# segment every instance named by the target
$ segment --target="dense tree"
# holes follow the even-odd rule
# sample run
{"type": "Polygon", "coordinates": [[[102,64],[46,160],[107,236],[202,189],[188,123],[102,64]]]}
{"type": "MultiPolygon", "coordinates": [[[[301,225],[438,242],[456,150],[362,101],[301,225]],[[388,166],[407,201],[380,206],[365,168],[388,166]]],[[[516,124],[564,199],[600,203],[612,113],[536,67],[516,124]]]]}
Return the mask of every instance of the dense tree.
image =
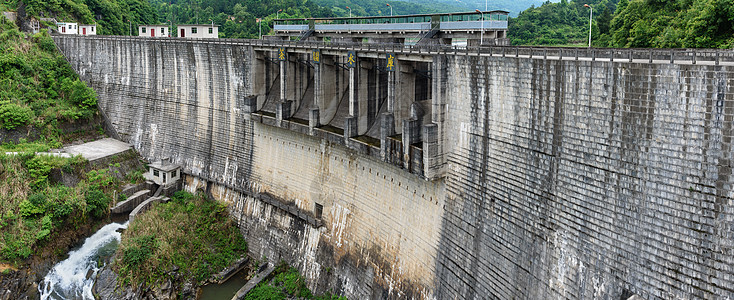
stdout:
{"type": "Polygon", "coordinates": [[[332,11],[307,0],[278,0],[274,1],[258,0],[216,0],[212,1],[192,0],[175,1],[157,0],[149,0],[152,6],[156,8],[159,14],[158,23],[184,24],[207,24],[211,22],[220,26],[220,37],[231,38],[258,38],[260,28],[257,23],[257,18],[261,19],[263,35],[269,32],[275,17],[287,18],[330,17],[334,16],[332,11]]]}
{"type": "Polygon", "coordinates": [[[586,45],[589,27],[589,9],[583,5],[588,4],[594,7],[595,21],[592,25],[593,40],[597,41],[600,35],[608,34],[609,23],[611,19],[611,13],[616,7],[616,0],[568,1],[562,0],[558,3],[546,2],[538,7],[532,7],[520,13],[517,18],[510,18],[508,34],[512,44],[519,45],[586,45]],[[603,23],[599,24],[600,18],[603,23]]]}
{"type": "MultiPolygon", "coordinates": [[[[595,9],[595,15],[592,26],[593,45],[600,47],[648,47],[671,48],[675,47],[708,48],[734,48],[734,0],[684,0],[678,1],[656,0],[622,0],[617,3],[613,0],[603,1],[588,1],[595,9]]],[[[588,11],[583,8],[583,3],[575,0],[568,2],[563,0],[558,3],[545,2],[541,7],[532,7],[510,21],[509,36],[513,44],[524,45],[562,45],[571,44],[582,45],[588,29],[588,11]]]]}

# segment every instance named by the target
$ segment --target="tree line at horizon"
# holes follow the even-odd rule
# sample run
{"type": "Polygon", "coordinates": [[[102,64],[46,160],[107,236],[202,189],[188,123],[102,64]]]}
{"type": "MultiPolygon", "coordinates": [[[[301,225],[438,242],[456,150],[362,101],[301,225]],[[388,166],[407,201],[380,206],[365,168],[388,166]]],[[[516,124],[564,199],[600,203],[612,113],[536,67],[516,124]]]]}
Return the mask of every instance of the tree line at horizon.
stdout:
{"type": "MultiPolygon", "coordinates": [[[[734,3],[730,0],[683,0],[677,1],[647,0],[562,0],[556,3],[548,1],[539,6],[532,6],[509,20],[508,37],[513,45],[586,46],[588,42],[590,9],[583,5],[587,4],[594,8],[591,26],[592,46],[598,47],[719,48],[734,48],[734,3]]],[[[220,37],[231,38],[258,38],[260,33],[267,34],[272,29],[272,21],[276,18],[296,18],[348,16],[350,6],[353,16],[378,15],[389,15],[389,9],[382,0],[355,1],[351,0],[215,0],[209,1],[191,0],[0,0],[0,6],[9,9],[21,7],[28,15],[54,17],[60,21],[74,21],[99,24],[99,35],[119,35],[136,34],[138,24],[174,24],[214,23],[220,26],[220,37]]],[[[395,14],[431,13],[445,11],[449,6],[444,2],[432,4],[427,1],[391,1],[395,14]]]]}

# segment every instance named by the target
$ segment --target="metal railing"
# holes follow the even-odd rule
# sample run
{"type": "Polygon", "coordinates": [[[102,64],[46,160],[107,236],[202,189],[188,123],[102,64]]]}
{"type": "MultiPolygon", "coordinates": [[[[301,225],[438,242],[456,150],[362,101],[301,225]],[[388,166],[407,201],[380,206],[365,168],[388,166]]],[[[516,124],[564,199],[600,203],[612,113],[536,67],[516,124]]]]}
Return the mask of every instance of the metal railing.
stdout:
{"type": "Polygon", "coordinates": [[[130,41],[149,41],[206,44],[220,44],[267,47],[277,48],[282,47],[294,49],[315,49],[345,51],[362,51],[382,53],[393,53],[423,55],[438,55],[442,54],[478,56],[507,57],[555,60],[573,60],[648,63],[696,64],[719,65],[734,65],[734,50],[726,49],[657,49],[593,48],[549,47],[514,46],[487,45],[461,47],[463,46],[436,44],[418,44],[412,45],[384,43],[352,43],[309,41],[265,40],[230,39],[202,39],[162,37],[92,36],[66,36],[56,35],[53,39],[80,39],[130,41]]]}

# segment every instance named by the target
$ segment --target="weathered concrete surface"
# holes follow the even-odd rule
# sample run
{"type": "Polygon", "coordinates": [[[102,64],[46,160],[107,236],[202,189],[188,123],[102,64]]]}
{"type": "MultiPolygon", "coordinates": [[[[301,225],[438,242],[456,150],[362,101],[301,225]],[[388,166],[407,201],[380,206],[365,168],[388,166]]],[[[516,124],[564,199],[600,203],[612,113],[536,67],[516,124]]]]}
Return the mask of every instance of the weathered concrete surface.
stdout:
{"type": "Polygon", "coordinates": [[[446,174],[446,178],[428,182],[402,169],[316,138],[246,120],[241,108],[258,75],[249,71],[253,50],[249,46],[162,40],[59,38],[59,45],[77,71],[100,94],[100,105],[120,134],[148,159],[169,157],[189,174],[184,185],[188,191],[202,190],[227,203],[250,244],[251,255],[293,262],[309,279],[309,286],[319,291],[331,290],[355,298],[480,298],[521,299],[594,298],[617,299],[634,294],[647,298],[703,298],[734,297],[734,202],[731,137],[734,114],[732,67],[675,64],[556,60],[465,55],[434,55],[433,92],[429,113],[434,124],[423,128],[424,139],[431,140],[432,174],[446,174]],[[317,227],[254,196],[263,191],[304,211],[313,211],[316,203],[323,205],[323,227],[317,227]]]}
{"type": "Polygon", "coordinates": [[[65,147],[64,150],[71,155],[80,155],[91,162],[100,159],[122,153],[131,149],[129,144],[110,138],[104,138],[104,139],[73,146],[65,147]]]}
{"type": "Polygon", "coordinates": [[[341,146],[335,146],[319,139],[286,130],[246,121],[242,109],[255,75],[249,73],[254,49],[238,45],[185,43],[163,43],[157,40],[63,39],[58,43],[77,71],[99,94],[99,104],[122,137],[131,143],[148,161],[168,157],[201,182],[185,182],[186,190],[201,189],[229,203],[233,212],[249,242],[251,254],[255,257],[266,256],[274,261],[283,259],[297,266],[309,279],[309,286],[318,291],[333,290],[351,298],[378,297],[423,297],[430,293],[444,197],[443,182],[429,182],[368,157],[361,157],[341,146]],[[252,192],[266,192],[307,212],[313,212],[316,203],[323,205],[323,227],[317,229],[304,220],[250,196],[252,192]]]}
{"type": "Polygon", "coordinates": [[[465,298],[536,299],[585,298],[619,299],[623,295],[637,294],[645,298],[713,298],[734,296],[733,216],[732,129],[734,114],[734,78],[731,67],[688,65],[561,61],[556,60],[447,56],[444,63],[446,84],[443,96],[448,102],[444,145],[449,148],[446,209],[437,266],[436,296],[441,299],[465,298]]]}
{"type": "Polygon", "coordinates": [[[150,190],[141,190],[130,196],[125,200],[120,202],[115,206],[111,209],[111,213],[119,214],[120,213],[128,213],[132,211],[148,198],[149,198],[150,194],[150,190]]]}
{"type": "Polygon", "coordinates": [[[150,197],[138,205],[130,212],[128,221],[132,222],[137,215],[145,212],[151,208],[155,204],[160,203],[164,203],[170,201],[170,198],[161,196],[153,196],[155,197],[150,197]]]}

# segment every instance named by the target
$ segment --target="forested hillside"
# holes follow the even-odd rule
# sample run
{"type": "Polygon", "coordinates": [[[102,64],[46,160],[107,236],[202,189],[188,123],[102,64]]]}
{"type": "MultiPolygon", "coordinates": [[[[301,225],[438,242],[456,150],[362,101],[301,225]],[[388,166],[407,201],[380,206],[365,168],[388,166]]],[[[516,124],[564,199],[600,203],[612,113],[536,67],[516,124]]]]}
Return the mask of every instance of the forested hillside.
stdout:
{"type": "Polygon", "coordinates": [[[719,48],[734,48],[734,1],[728,0],[691,0],[673,1],[651,0],[637,0],[631,1],[621,0],[617,11],[610,27],[612,38],[607,46],[620,47],[656,47],[719,48]]]}
{"type": "Polygon", "coordinates": [[[592,26],[593,45],[605,44],[609,39],[609,25],[619,0],[575,0],[569,1],[563,0],[557,3],[547,2],[538,7],[532,7],[520,13],[518,17],[510,19],[508,36],[513,45],[567,45],[584,46],[588,45],[589,21],[590,9],[583,5],[588,4],[594,8],[594,21],[592,26]]]}
{"type": "Polygon", "coordinates": [[[107,35],[119,35],[128,34],[130,25],[156,23],[157,15],[152,6],[145,0],[27,0],[23,1],[13,0],[0,0],[3,6],[11,10],[17,9],[19,13],[25,12],[29,16],[37,16],[52,17],[59,21],[65,21],[78,22],[84,24],[91,24],[98,23],[98,34],[107,35]]]}
{"type": "Polygon", "coordinates": [[[207,24],[213,22],[220,26],[220,37],[229,38],[258,38],[260,29],[255,19],[262,19],[262,33],[267,35],[272,25],[272,20],[277,17],[286,18],[329,17],[335,16],[329,8],[325,8],[307,0],[277,0],[273,1],[257,0],[216,0],[212,1],[194,0],[173,1],[159,0],[149,0],[159,14],[159,23],[166,23],[170,22],[174,24],[207,24]]]}
{"type": "Polygon", "coordinates": [[[558,3],[545,2],[542,6],[529,8],[517,17],[510,20],[509,37],[513,45],[565,45],[586,46],[588,42],[589,10],[583,4],[590,4],[594,9],[594,16],[592,24],[592,45],[598,47],[648,47],[671,48],[677,47],[698,48],[734,48],[734,2],[730,0],[690,0],[674,1],[652,0],[615,0],[569,1],[564,0],[558,3]]]}

